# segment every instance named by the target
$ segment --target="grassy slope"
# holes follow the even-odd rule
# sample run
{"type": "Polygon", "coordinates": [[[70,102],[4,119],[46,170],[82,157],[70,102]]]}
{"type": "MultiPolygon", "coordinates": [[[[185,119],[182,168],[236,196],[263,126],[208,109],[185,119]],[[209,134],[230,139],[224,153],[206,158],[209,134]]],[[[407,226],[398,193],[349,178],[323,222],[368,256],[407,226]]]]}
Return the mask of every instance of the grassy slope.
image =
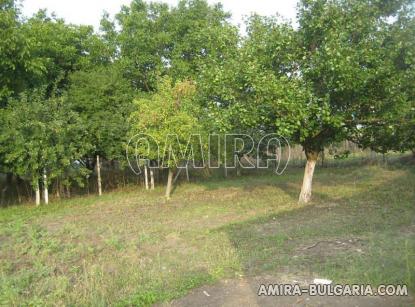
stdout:
{"type": "Polygon", "coordinates": [[[318,276],[333,279],[337,282],[380,283],[407,283],[415,291],[415,167],[386,168],[376,166],[318,169],[315,180],[313,204],[299,207],[296,202],[303,170],[292,170],[280,177],[267,175],[215,180],[179,186],[170,202],[166,203],[161,196],[162,189],[147,193],[134,187],[100,197],[78,198],[41,208],[22,206],[0,210],[0,304],[64,305],[148,304],[181,296],[194,287],[220,279],[244,275],[277,274],[281,271],[318,276]]]}

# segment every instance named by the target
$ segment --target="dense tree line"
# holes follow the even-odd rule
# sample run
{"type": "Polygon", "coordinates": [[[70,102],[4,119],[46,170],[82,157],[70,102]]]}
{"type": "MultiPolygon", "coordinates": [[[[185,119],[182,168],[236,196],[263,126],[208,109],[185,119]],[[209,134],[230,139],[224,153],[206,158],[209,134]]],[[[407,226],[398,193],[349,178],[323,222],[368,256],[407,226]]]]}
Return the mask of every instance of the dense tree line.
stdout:
{"type": "MultiPolygon", "coordinates": [[[[153,135],[162,146],[167,134],[176,133],[184,144],[195,131],[205,136],[211,133],[276,133],[303,147],[307,160],[299,202],[310,201],[313,174],[319,154],[326,146],[346,139],[379,152],[415,150],[415,33],[414,2],[410,0],[303,0],[299,2],[296,27],[276,17],[251,16],[247,21],[247,34],[242,36],[220,4],[210,5],[204,0],[183,0],[171,8],[166,4],[133,0],[129,6],[124,6],[113,19],[105,13],[102,19],[100,31],[94,32],[92,27],[71,25],[43,10],[28,18],[22,16],[18,3],[13,0],[1,0],[0,6],[0,172],[30,181],[39,205],[41,187],[47,203],[48,187],[53,180],[68,187],[75,183],[82,185],[95,167],[98,178],[98,190],[101,195],[100,165],[102,160],[125,163],[125,151],[130,137],[141,132],[153,135]]],[[[169,197],[175,169],[170,157],[164,156],[169,172],[166,196],[169,197]]],[[[154,152],[146,152],[145,172],[159,156],[154,152]]],[[[234,152],[221,152],[216,158],[222,165],[224,158],[234,152]]]]}

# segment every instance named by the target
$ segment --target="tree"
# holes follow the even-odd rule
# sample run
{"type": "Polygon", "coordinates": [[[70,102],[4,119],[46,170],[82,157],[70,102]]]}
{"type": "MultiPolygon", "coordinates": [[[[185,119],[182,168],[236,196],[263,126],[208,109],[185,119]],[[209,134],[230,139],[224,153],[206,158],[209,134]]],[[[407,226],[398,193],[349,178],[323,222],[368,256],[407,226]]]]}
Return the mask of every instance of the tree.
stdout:
{"type": "Polygon", "coordinates": [[[97,67],[91,70],[85,71],[77,71],[70,76],[70,84],[67,95],[67,101],[71,109],[79,114],[88,135],[86,142],[91,145],[87,156],[96,159],[96,163],[98,179],[98,191],[100,196],[102,194],[101,183],[101,158],[108,160],[124,160],[124,145],[127,141],[127,133],[129,129],[127,121],[131,111],[133,93],[129,83],[122,75],[115,65],[105,67],[97,67]]]}
{"type": "Polygon", "coordinates": [[[13,99],[7,108],[2,110],[1,122],[3,131],[0,137],[0,158],[13,173],[19,176],[28,178],[36,193],[36,205],[40,203],[40,183],[43,178],[44,196],[46,202],[48,201],[48,186],[52,179],[65,175],[65,171],[70,168],[76,169],[79,178],[85,177],[85,169],[76,165],[88,149],[85,139],[85,130],[77,114],[70,110],[62,98],[57,97],[47,98],[45,88],[22,93],[19,99],[13,99]]]}
{"type": "Polygon", "coordinates": [[[157,78],[165,69],[165,65],[164,61],[168,60],[167,52],[170,42],[170,38],[166,27],[169,22],[169,8],[167,4],[157,3],[149,3],[139,0],[133,0],[129,6],[123,6],[120,12],[116,17],[117,21],[121,28],[117,41],[120,47],[120,62],[123,67],[124,73],[131,82],[135,89],[148,92],[155,89],[157,78]]]}
{"type": "Polygon", "coordinates": [[[300,2],[298,15],[299,27],[295,29],[287,23],[280,22],[275,18],[266,18],[255,16],[250,19],[248,26],[248,37],[244,45],[251,58],[247,66],[257,67],[259,73],[266,76],[261,84],[255,83],[258,78],[251,82],[251,88],[261,90],[265,93],[261,103],[272,115],[271,119],[272,126],[280,134],[303,146],[307,160],[299,202],[305,203],[310,201],[313,174],[318,156],[324,147],[334,142],[346,139],[353,139],[354,133],[361,125],[373,126],[373,115],[388,104],[394,104],[393,92],[386,91],[388,80],[397,70],[388,64],[395,58],[384,47],[395,23],[391,18],[400,14],[410,14],[406,7],[410,1],[392,1],[386,5],[383,1],[345,1],[305,0],[300,2]]]}
{"type": "MultiPolygon", "coordinates": [[[[57,99],[62,96],[67,85],[67,76],[73,71],[97,63],[102,60],[94,52],[103,42],[98,36],[93,34],[92,27],[66,25],[64,21],[47,15],[45,11],[40,11],[29,19],[22,19],[18,5],[12,0],[5,0],[0,3],[0,49],[2,55],[0,61],[0,108],[7,108],[11,99],[22,101],[22,97],[33,97],[26,100],[42,100],[57,99]]],[[[7,178],[14,177],[9,167],[14,168],[10,163],[4,163],[4,159],[0,159],[0,170],[7,173],[7,178]]],[[[0,134],[4,133],[3,138],[7,139],[9,133],[3,125],[0,134]]],[[[3,115],[10,114],[10,109],[6,112],[2,112],[3,115]]],[[[8,118],[0,119],[7,122],[8,118]]]]}
{"type": "Polygon", "coordinates": [[[8,98],[12,96],[17,97],[21,91],[25,90],[30,83],[32,78],[40,74],[42,70],[40,61],[31,55],[31,50],[35,44],[31,38],[26,35],[23,29],[23,22],[20,15],[20,11],[14,0],[5,0],[0,2],[0,50],[1,54],[0,61],[0,107],[6,107],[8,98]]]}
{"type": "Polygon", "coordinates": [[[137,135],[147,137],[147,140],[151,143],[150,146],[142,142],[138,143],[136,148],[138,156],[144,159],[156,160],[160,166],[168,168],[168,180],[166,190],[166,198],[169,199],[171,194],[173,182],[173,177],[179,163],[190,159],[191,147],[195,155],[201,155],[200,145],[199,141],[203,139],[191,137],[196,134],[204,135],[204,131],[200,121],[197,115],[200,111],[198,105],[194,100],[196,88],[194,84],[190,81],[186,81],[173,83],[170,78],[166,77],[159,81],[157,92],[152,95],[143,97],[135,100],[135,104],[136,110],[131,114],[130,121],[131,129],[130,136],[137,135]]]}
{"type": "MultiPolygon", "coordinates": [[[[237,28],[229,24],[229,14],[224,12],[221,5],[210,6],[206,0],[180,1],[176,7],[169,8],[167,4],[133,0],[129,6],[124,6],[116,18],[121,29],[117,40],[120,50],[120,61],[126,76],[132,83],[134,88],[146,92],[153,92],[157,87],[158,77],[168,75],[175,81],[188,79],[198,80],[202,71],[212,65],[214,61],[226,60],[226,55],[230,50],[237,46],[238,40],[237,28]]],[[[106,33],[113,34],[113,27],[108,27],[106,33]]],[[[108,19],[105,24],[108,26],[108,19]]]]}
{"type": "MultiPolygon", "coordinates": [[[[233,57],[237,52],[237,47],[239,39],[238,29],[230,24],[229,19],[230,15],[224,11],[221,5],[210,6],[205,0],[181,1],[174,7],[169,8],[166,4],[150,3],[136,0],[128,7],[124,7],[117,16],[117,21],[121,28],[118,38],[120,49],[120,62],[124,69],[126,77],[131,80],[133,87],[143,92],[151,93],[157,90],[159,77],[168,76],[174,81],[193,80],[197,86],[197,100],[201,108],[207,113],[209,108],[207,101],[200,93],[208,91],[208,82],[206,75],[233,57]]],[[[210,131],[214,130],[212,125],[210,131]]]]}
{"type": "Polygon", "coordinates": [[[220,3],[210,6],[206,0],[183,0],[178,2],[177,6],[171,9],[170,23],[168,25],[168,31],[170,35],[171,44],[168,55],[169,66],[168,71],[173,80],[182,80],[187,79],[196,80],[199,84],[202,80],[203,71],[227,60],[235,54],[239,40],[238,29],[230,23],[230,14],[224,11],[223,7],[220,3]]]}
{"type": "Polygon", "coordinates": [[[42,72],[38,77],[31,77],[30,88],[34,88],[45,86],[47,94],[61,95],[68,87],[70,74],[75,71],[91,69],[97,65],[105,64],[109,62],[110,53],[105,50],[105,42],[98,35],[94,34],[92,26],[78,26],[64,23],[65,21],[54,16],[49,16],[45,10],[40,10],[23,24],[22,27],[25,37],[28,37],[33,44],[30,49],[31,55],[40,63],[42,72]]]}
{"type": "Polygon", "coordinates": [[[355,128],[354,140],[363,147],[368,147],[377,152],[384,153],[390,150],[404,152],[411,149],[415,157],[415,89],[413,85],[415,82],[415,63],[414,59],[415,49],[415,41],[412,39],[415,35],[415,18],[411,17],[411,13],[404,10],[396,17],[396,22],[390,25],[383,48],[390,58],[389,62],[384,64],[383,69],[386,80],[382,84],[382,91],[389,93],[388,103],[386,103],[377,108],[372,108],[370,120],[369,124],[363,123],[355,128]]]}

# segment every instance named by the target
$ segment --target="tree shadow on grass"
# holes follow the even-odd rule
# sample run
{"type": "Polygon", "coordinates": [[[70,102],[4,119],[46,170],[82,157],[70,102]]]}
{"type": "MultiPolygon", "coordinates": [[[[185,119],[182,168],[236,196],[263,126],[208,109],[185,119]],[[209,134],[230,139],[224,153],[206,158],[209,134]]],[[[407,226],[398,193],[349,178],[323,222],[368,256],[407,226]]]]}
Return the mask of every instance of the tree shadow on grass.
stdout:
{"type": "MultiPolygon", "coordinates": [[[[237,253],[245,276],[255,276],[271,272],[276,278],[275,282],[281,282],[282,275],[288,272],[294,276],[310,276],[331,278],[341,282],[392,283],[408,284],[409,289],[415,290],[414,278],[415,274],[415,207],[415,189],[411,182],[415,182],[415,174],[412,169],[405,171],[405,176],[393,177],[364,191],[359,190],[352,195],[339,198],[318,189],[314,193],[314,200],[312,204],[276,214],[272,214],[239,223],[235,223],[220,227],[215,230],[226,235],[237,253]],[[409,229],[413,230],[409,233],[405,233],[409,229]]],[[[279,187],[292,196],[297,195],[298,191],[293,185],[280,183],[279,187]]],[[[252,293],[258,293],[259,285],[251,288],[252,293]]],[[[370,176],[365,176],[363,180],[370,180],[370,176]]]]}

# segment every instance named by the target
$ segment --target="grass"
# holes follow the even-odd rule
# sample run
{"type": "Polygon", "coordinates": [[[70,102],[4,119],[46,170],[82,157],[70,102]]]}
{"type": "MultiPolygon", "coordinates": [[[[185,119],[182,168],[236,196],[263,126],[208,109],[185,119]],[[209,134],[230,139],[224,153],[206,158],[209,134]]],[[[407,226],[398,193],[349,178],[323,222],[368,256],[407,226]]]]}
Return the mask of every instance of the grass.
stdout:
{"type": "Polygon", "coordinates": [[[166,301],[185,295],[190,289],[225,278],[266,274],[277,275],[282,272],[328,278],[340,283],[405,283],[415,292],[415,166],[362,166],[316,169],[313,203],[305,206],[297,206],[297,198],[302,176],[302,169],[291,169],[281,177],[268,175],[223,179],[217,178],[178,186],[170,202],[163,200],[163,186],[150,193],[132,186],[122,190],[106,194],[100,198],[94,196],[70,199],[39,208],[27,205],[0,209],[0,305],[69,305],[106,306],[150,305],[155,302],[166,301]]]}

